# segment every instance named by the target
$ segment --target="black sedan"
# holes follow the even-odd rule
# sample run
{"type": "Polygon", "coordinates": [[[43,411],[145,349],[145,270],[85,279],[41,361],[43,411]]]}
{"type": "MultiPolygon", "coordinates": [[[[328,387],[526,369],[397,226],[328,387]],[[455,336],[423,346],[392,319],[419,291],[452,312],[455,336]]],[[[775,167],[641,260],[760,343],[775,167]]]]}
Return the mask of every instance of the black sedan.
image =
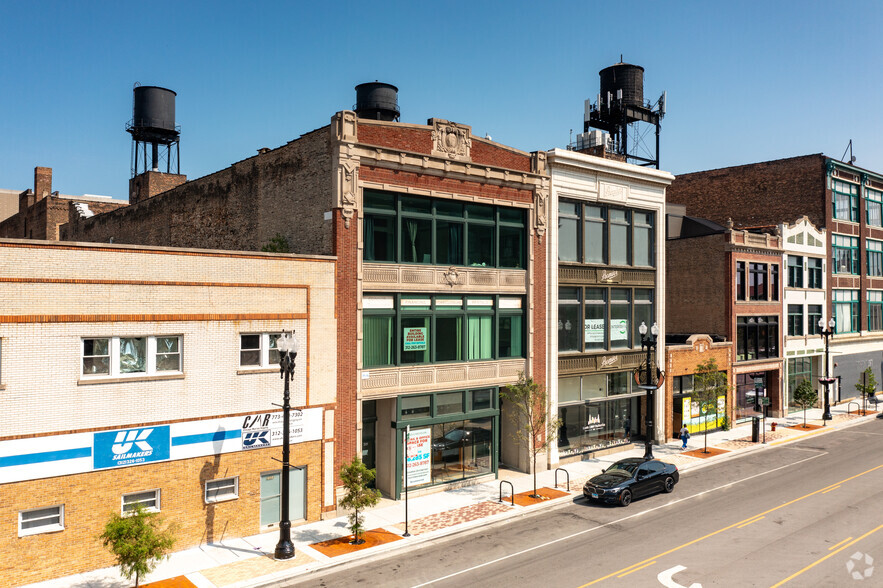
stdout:
{"type": "Polygon", "coordinates": [[[675,465],[653,459],[635,458],[628,458],[616,462],[600,474],[591,478],[584,486],[583,493],[588,501],[597,501],[628,506],[633,499],[659,492],[671,492],[679,479],[679,472],[675,465]]]}

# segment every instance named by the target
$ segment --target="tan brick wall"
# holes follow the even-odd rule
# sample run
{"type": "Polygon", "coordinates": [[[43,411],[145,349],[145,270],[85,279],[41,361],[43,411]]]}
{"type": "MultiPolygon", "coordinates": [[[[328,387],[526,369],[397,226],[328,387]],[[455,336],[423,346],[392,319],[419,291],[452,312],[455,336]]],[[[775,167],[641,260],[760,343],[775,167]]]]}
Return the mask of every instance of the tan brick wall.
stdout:
{"type": "Polygon", "coordinates": [[[665,350],[666,356],[666,371],[665,398],[666,406],[665,435],[666,439],[676,438],[678,431],[673,424],[674,407],[673,402],[673,384],[675,376],[680,376],[694,374],[698,365],[706,362],[710,359],[714,359],[719,369],[727,373],[730,389],[727,394],[727,407],[729,420],[733,423],[734,415],[734,387],[735,379],[733,373],[731,361],[733,342],[716,343],[704,342],[700,340],[693,344],[667,346],[665,350]]]}
{"type": "MultiPolygon", "coordinates": [[[[225,539],[260,533],[260,473],[281,469],[272,458],[281,456],[279,447],[269,449],[248,451],[10,484],[0,485],[0,586],[15,586],[115,565],[113,558],[97,538],[111,512],[121,512],[121,495],[133,492],[161,489],[161,515],[178,526],[174,551],[225,539]],[[64,504],[65,527],[63,531],[18,537],[18,511],[64,504]],[[204,501],[204,481],[239,475],[239,499],[206,505],[204,501]]],[[[322,482],[322,441],[291,445],[291,463],[295,466],[307,466],[307,519],[314,522],[320,518],[322,482]]]]}

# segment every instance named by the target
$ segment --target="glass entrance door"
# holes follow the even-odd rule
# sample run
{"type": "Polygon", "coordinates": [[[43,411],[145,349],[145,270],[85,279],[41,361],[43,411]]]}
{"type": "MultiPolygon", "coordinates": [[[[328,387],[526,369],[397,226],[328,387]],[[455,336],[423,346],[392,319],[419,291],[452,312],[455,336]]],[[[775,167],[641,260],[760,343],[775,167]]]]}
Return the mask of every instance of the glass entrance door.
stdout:
{"type": "MultiPolygon", "coordinates": [[[[261,527],[278,525],[281,517],[281,470],[262,473],[260,485],[261,495],[260,523],[261,527]]],[[[306,467],[301,468],[290,468],[289,473],[289,520],[294,521],[306,519],[306,467]]]]}

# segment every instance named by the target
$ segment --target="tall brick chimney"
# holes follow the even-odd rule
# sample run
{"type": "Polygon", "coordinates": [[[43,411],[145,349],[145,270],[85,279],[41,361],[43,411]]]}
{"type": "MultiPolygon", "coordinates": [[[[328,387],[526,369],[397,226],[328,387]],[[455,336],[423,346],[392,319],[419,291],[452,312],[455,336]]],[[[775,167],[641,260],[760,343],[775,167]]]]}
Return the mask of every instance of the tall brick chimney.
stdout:
{"type": "Polygon", "coordinates": [[[35,200],[38,201],[49,195],[52,191],[52,168],[46,167],[35,167],[34,174],[34,188],[35,200]]]}

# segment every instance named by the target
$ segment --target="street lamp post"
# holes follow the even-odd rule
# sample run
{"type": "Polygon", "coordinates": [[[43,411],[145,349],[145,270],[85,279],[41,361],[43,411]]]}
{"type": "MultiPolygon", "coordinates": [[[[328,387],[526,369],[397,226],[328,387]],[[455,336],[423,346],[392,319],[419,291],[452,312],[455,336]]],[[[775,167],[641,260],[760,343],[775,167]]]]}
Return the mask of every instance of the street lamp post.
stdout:
{"type": "Polygon", "coordinates": [[[642,349],[646,349],[646,367],[644,383],[638,387],[646,391],[646,402],[647,406],[646,417],[646,435],[644,459],[652,459],[653,455],[652,448],[654,420],[654,406],[653,391],[657,389],[657,385],[652,384],[651,365],[651,350],[656,347],[657,342],[656,340],[659,330],[656,322],[650,329],[650,337],[647,336],[647,327],[643,321],[639,327],[642,349]]]}
{"type": "Polygon", "coordinates": [[[828,329],[825,329],[825,323],[823,319],[820,319],[818,324],[825,342],[825,378],[819,378],[819,382],[823,384],[825,388],[824,409],[822,417],[823,421],[823,425],[826,425],[827,421],[833,419],[830,410],[829,388],[830,384],[834,382],[835,378],[829,377],[829,338],[834,333],[835,321],[832,317],[828,322],[828,329]]]}
{"type": "Polygon", "coordinates": [[[294,372],[296,358],[298,350],[298,344],[292,332],[284,332],[277,340],[277,346],[280,356],[280,376],[284,380],[283,413],[283,443],[281,493],[281,520],[279,524],[280,536],[275,549],[275,560],[287,560],[295,556],[294,547],[290,537],[289,501],[290,437],[289,427],[290,417],[290,399],[289,384],[294,372]]]}

